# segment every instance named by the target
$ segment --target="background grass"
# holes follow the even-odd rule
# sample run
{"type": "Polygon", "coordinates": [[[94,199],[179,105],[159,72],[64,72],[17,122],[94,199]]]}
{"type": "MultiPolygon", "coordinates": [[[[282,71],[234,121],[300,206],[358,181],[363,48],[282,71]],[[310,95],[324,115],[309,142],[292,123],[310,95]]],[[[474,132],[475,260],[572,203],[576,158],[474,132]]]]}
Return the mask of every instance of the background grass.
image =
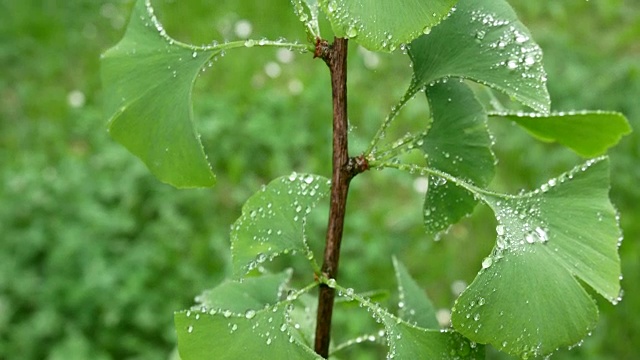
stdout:
{"type": "MultiPolygon", "coordinates": [[[[176,345],[171,312],[189,307],[195,295],[219,282],[229,272],[228,227],[240,214],[241,204],[266,181],[294,171],[330,174],[330,92],[326,66],[308,54],[282,54],[270,49],[242,49],[227,54],[201,75],[196,85],[194,106],[198,125],[218,179],[216,188],[204,190],[176,190],[156,181],[139,161],[108,137],[100,101],[99,54],[119,41],[133,1],[78,0],[66,2],[51,0],[0,0],[0,331],[0,359],[158,359],[168,357],[176,345]]],[[[394,289],[390,254],[396,254],[424,286],[438,308],[450,309],[459,285],[471,282],[493,243],[495,223],[489,210],[483,206],[437,243],[423,235],[420,223],[422,195],[414,190],[414,178],[399,172],[372,172],[355,180],[350,197],[341,268],[342,282],[359,290],[394,289]]],[[[554,110],[605,109],[625,112],[636,130],[640,123],[640,4],[633,0],[566,0],[561,2],[513,0],[513,4],[544,50],[554,110]]],[[[633,359],[640,339],[640,244],[640,139],[635,132],[612,151],[612,199],[620,210],[625,239],[620,250],[623,264],[625,299],[615,307],[598,298],[602,315],[599,326],[580,348],[557,353],[555,359],[633,359]]],[[[197,44],[237,37],[235,28],[242,19],[250,21],[253,37],[305,39],[287,0],[275,2],[249,1],[155,0],[161,18],[172,37],[197,44]]],[[[352,153],[363,150],[383,117],[406,88],[411,74],[408,58],[400,54],[373,54],[351,45],[349,84],[352,153]]],[[[533,187],[582,161],[559,146],[539,143],[515,126],[496,120],[492,124],[500,166],[494,188],[511,191],[533,187]]],[[[402,133],[426,120],[424,103],[412,102],[392,132],[402,133]]],[[[337,316],[335,338],[345,339],[367,324],[366,313],[350,318],[337,316]]],[[[317,249],[321,249],[326,208],[316,212],[311,231],[317,249]]],[[[367,348],[348,353],[348,358],[371,358],[379,349],[367,348]]],[[[489,358],[505,357],[489,350],[489,358]]]]}

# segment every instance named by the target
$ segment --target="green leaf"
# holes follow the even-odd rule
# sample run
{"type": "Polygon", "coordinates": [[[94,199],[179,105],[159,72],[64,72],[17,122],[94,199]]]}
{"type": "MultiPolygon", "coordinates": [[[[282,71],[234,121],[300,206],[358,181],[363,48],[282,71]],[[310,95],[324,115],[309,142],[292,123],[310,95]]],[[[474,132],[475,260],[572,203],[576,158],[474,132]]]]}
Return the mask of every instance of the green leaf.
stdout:
{"type": "Polygon", "coordinates": [[[223,314],[194,313],[189,311],[176,313],[174,318],[178,337],[178,349],[182,360],[200,360],[204,359],[233,360],[246,358],[271,360],[276,359],[323,359],[301,343],[291,333],[292,329],[289,323],[287,313],[287,307],[283,305],[252,312],[248,312],[244,315],[231,315],[227,317],[223,314]]]}
{"type": "Polygon", "coordinates": [[[621,113],[596,111],[590,112],[582,112],[555,113],[548,115],[533,113],[496,113],[491,115],[505,118],[514,121],[540,140],[550,142],[557,142],[571,149],[581,156],[590,157],[602,155],[611,147],[618,143],[621,137],[631,132],[631,128],[626,118],[621,113]]]}
{"type": "Polygon", "coordinates": [[[489,343],[506,352],[524,357],[550,354],[560,346],[572,345],[580,341],[596,325],[598,314],[595,302],[584,289],[581,282],[585,283],[613,303],[619,300],[620,261],[617,251],[621,233],[617,223],[616,212],[608,198],[609,184],[608,161],[605,157],[588,162],[546,183],[535,191],[517,196],[481,195],[492,208],[499,222],[497,243],[491,255],[483,261],[481,270],[472,284],[461,294],[454,307],[452,317],[454,328],[473,340],[482,343],[489,343]]]}
{"type": "Polygon", "coordinates": [[[291,175],[279,178],[273,181],[251,197],[243,207],[241,217],[232,225],[231,238],[231,248],[234,274],[241,275],[249,271],[264,262],[282,253],[289,252],[306,251],[308,256],[312,255],[306,245],[305,228],[306,217],[319,201],[327,197],[330,187],[330,180],[316,175],[291,173],[291,175]]]}
{"type": "Polygon", "coordinates": [[[234,359],[245,358],[248,354],[257,359],[278,359],[282,358],[307,359],[318,359],[310,348],[301,343],[297,330],[290,326],[294,309],[292,302],[300,296],[308,296],[307,292],[314,284],[296,293],[288,293],[285,300],[282,292],[283,288],[290,279],[292,271],[285,271],[278,274],[268,274],[245,278],[242,282],[234,281],[227,281],[200,296],[196,299],[199,304],[196,310],[184,311],[175,314],[174,318],[178,336],[178,348],[182,359],[234,359]]]}
{"type": "Polygon", "coordinates": [[[539,46],[533,41],[527,28],[521,23],[508,3],[503,0],[460,0],[452,15],[433,29],[430,34],[422,36],[411,43],[409,54],[413,63],[414,75],[412,87],[414,92],[440,79],[452,77],[467,78],[486,85],[510,95],[516,100],[542,113],[548,113],[550,104],[549,95],[546,88],[546,75],[542,65],[542,52],[539,46]]]}
{"type": "Polygon", "coordinates": [[[430,330],[412,325],[386,312],[382,316],[382,321],[385,326],[387,334],[387,339],[390,349],[387,358],[404,359],[484,359],[484,347],[472,343],[467,339],[458,333],[451,331],[430,330]]]}
{"type": "MultiPolygon", "coordinates": [[[[433,122],[422,144],[422,148],[426,155],[428,166],[480,187],[486,187],[494,176],[495,170],[495,158],[491,150],[491,139],[487,125],[487,117],[483,108],[467,85],[457,80],[434,84],[427,88],[427,96],[430,101],[433,122]]],[[[478,202],[470,192],[443,178],[431,176],[424,204],[424,217],[427,233],[435,236],[473,211],[478,202]]]]}
{"type": "Polygon", "coordinates": [[[321,37],[320,32],[318,20],[319,8],[317,0],[291,0],[292,4],[294,8],[294,12],[298,18],[304,25],[310,40],[314,40],[317,38],[321,37]]]}
{"type": "Polygon", "coordinates": [[[425,1],[415,0],[393,1],[371,0],[320,0],[320,6],[329,19],[336,36],[341,37],[353,38],[359,44],[370,50],[393,51],[402,44],[407,43],[426,32],[445,18],[452,7],[456,4],[457,0],[437,0],[425,1]]]}
{"type": "MultiPolygon", "coordinates": [[[[411,324],[400,318],[390,313],[383,307],[349,288],[344,288],[334,283],[339,291],[338,294],[350,300],[356,300],[371,313],[374,319],[384,325],[386,338],[389,350],[386,358],[403,359],[483,359],[483,346],[478,346],[454,331],[444,331],[436,329],[427,329],[411,324]]],[[[412,288],[411,294],[416,295],[412,288]]],[[[420,307],[425,306],[421,303],[420,307]]]]}
{"type": "Polygon", "coordinates": [[[435,310],[431,302],[424,291],[411,276],[404,265],[398,261],[394,256],[393,263],[398,284],[399,298],[399,305],[398,316],[405,321],[427,329],[439,329],[439,325],[436,316],[435,310]]]}
{"type": "Polygon", "coordinates": [[[214,288],[206,291],[196,298],[197,308],[212,309],[217,312],[229,311],[236,314],[244,314],[248,310],[257,310],[265,308],[266,306],[275,304],[280,301],[284,286],[289,282],[292,272],[290,270],[275,274],[267,274],[255,277],[247,277],[240,281],[227,280],[214,288]]]}
{"type": "Polygon", "coordinates": [[[295,305],[288,313],[290,323],[297,325],[290,329],[290,333],[302,344],[313,347],[314,345],[318,298],[309,293],[302,293],[295,297],[295,305]]]}
{"type": "Polygon", "coordinates": [[[162,181],[180,188],[213,186],[215,179],[194,126],[191,105],[192,86],[202,66],[221,50],[214,48],[204,51],[197,51],[168,37],[155,16],[148,0],[137,0],[129,25],[122,40],[103,54],[101,71],[105,90],[105,104],[107,113],[111,115],[109,131],[114,138],[142,160],[156,177],[162,181]]]}

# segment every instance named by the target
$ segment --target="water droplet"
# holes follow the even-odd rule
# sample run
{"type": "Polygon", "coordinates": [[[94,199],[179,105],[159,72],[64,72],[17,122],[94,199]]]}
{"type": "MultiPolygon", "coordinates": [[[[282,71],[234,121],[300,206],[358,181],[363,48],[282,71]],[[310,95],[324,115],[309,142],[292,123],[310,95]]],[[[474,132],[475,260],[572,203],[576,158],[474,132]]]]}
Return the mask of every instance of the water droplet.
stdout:
{"type": "Polygon", "coordinates": [[[532,244],[536,242],[535,235],[534,237],[533,233],[528,232],[530,233],[525,234],[525,239],[527,243],[532,244]]]}
{"type": "Polygon", "coordinates": [[[515,42],[519,44],[521,44],[527,41],[528,39],[528,38],[525,34],[518,32],[516,32],[515,38],[515,42]]]}
{"type": "Polygon", "coordinates": [[[246,40],[244,44],[245,46],[245,47],[249,48],[254,46],[255,44],[255,40],[249,39],[250,40],[246,40]]]}
{"type": "Polygon", "coordinates": [[[349,38],[353,38],[357,36],[358,34],[356,27],[352,25],[348,30],[347,29],[346,36],[349,38]]]}
{"type": "Polygon", "coordinates": [[[526,233],[524,237],[526,242],[530,244],[536,243],[537,242],[541,243],[545,243],[549,240],[547,231],[544,229],[540,227],[536,227],[533,231],[530,231],[526,233]]]}
{"type": "Polygon", "coordinates": [[[189,325],[191,326],[188,326],[187,331],[188,333],[192,333],[193,331],[193,326],[189,325]]]}
{"type": "Polygon", "coordinates": [[[537,235],[540,241],[543,242],[543,243],[548,241],[548,235],[546,230],[540,227],[536,227],[535,232],[537,235]]]}
{"type": "Polygon", "coordinates": [[[255,317],[256,313],[255,311],[250,309],[246,311],[245,316],[248,319],[253,319],[251,318],[255,317]]]}
{"type": "Polygon", "coordinates": [[[337,284],[335,279],[331,278],[333,279],[328,279],[326,283],[327,286],[331,288],[335,288],[337,284]]]}
{"type": "Polygon", "coordinates": [[[328,11],[330,14],[336,11],[337,9],[337,4],[335,0],[333,0],[329,2],[328,7],[328,11]]]}
{"type": "Polygon", "coordinates": [[[422,33],[426,35],[430,34],[432,27],[427,26],[427,27],[424,28],[422,32],[424,32],[422,33]]]}
{"type": "Polygon", "coordinates": [[[527,66],[532,66],[535,62],[535,57],[531,55],[527,55],[524,59],[524,64],[527,66]]]}
{"type": "Polygon", "coordinates": [[[482,262],[482,267],[483,269],[487,269],[487,268],[491,267],[492,263],[493,263],[493,259],[490,257],[486,257],[482,262]]]}

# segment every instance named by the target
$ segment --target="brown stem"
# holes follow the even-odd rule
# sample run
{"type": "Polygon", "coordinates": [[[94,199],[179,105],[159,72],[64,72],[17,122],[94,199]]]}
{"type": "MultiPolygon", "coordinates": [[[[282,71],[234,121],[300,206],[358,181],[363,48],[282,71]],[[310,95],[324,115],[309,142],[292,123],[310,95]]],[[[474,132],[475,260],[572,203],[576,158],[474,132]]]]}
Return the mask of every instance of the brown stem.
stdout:
{"type": "MultiPolygon", "coordinates": [[[[322,273],[328,278],[333,279],[337,278],[341,242],[342,238],[347,197],[350,180],[356,175],[348,154],[348,140],[347,93],[346,83],[347,75],[347,39],[336,38],[333,44],[329,47],[319,41],[316,52],[330,67],[333,103],[333,159],[330,209],[322,273]]],[[[331,324],[335,293],[334,289],[322,284],[319,291],[315,340],[315,351],[324,358],[328,358],[331,324]]]]}

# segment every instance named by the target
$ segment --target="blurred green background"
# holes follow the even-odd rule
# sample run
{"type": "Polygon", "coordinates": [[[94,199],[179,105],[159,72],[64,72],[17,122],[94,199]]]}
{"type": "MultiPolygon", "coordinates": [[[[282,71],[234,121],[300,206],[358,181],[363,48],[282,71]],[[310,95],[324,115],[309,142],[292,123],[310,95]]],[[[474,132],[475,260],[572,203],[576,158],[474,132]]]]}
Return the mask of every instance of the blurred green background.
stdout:
{"type": "MultiPolygon", "coordinates": [[[[308,54],[253,48],[230,52],[200,75],[193,99],[198,127],[219,181],[214,189],[179,191],[156,181],[138,160],[109,138],[106,132],[106,115],[102,113],[98,55],[121,38],[133,1],[77,0],[0,0],[0,359],[161,359],[169,357],[175,346],[172,312],[191,306],[194,296],[222,280],[229,272],[228,227],[240,214],[241,204],[264,183],[295,170],[330,175],[330,90],[325,65],[308,54]]],[[[405,173],[373,171],[355,180],[349,202],[341,268],[342,283],[360,290],[394,289],[391,254],[397,254],[428,292],[444,316],[462,287],[472,281],[495,237],[495,220],[484,206],[436,243],[422,233],[420,182],[405,173]]],[[[567,0],[560,2],[515,0],[511,2],[544,50],[554,110],[605,109],[624,112],[636,130],[640,128],[640,4],[635,0],[567,0]]],[[[626,239],[620,248],[624,277],[625,299],[615,307],[596,296],[602,313],[598,328],[576,350],[558,352],[556,359],[634,359],[640,342],[640,205],[640,139],[637,131],[612,150],[612,199],[619,209],[626,239]]],[[[157,11],[172,37],[197,44],[251,37],[304,39],[303,29],[291,12],[289,1],[156,0],[157,11]]],[[[411,73],[408,58],[400,54],[373,54],[351,45],[349,71],[351,142],[353,154],[363,150],[382,118],[407,87],[411,73]]],[[[560,146],[538,143],[515,126],[496,119],[491,124],[501,165],[493,187],[510,191],[531,188],[582,161],[560,146]]],[[[365,325],[366,314],[349,311],[352,321],[337,309],[335,340],[346,340],[365,325]]],[[[424,101],[413,101],[392,131],[400,134],[427,121],[424,101]]],[[[320,251],[326,208],[321,208],[312,222],[310,237],[320,251]]],[[[368,345],[348,352],[346,358],[373,358],[377,348],[368,345]]],[[[489,358],[506,358],[489,349],[489,358]]],[[[310,275],[302,272],[299,277],[308,282],[310,275]]]]}

